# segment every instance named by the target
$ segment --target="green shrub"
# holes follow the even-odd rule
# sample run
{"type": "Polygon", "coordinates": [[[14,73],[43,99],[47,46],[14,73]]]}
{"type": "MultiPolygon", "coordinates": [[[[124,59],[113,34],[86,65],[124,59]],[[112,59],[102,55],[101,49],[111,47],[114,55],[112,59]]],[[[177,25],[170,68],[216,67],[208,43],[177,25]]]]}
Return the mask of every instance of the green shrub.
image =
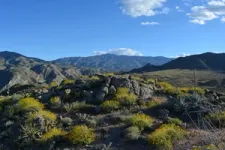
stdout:
{"type": "Polygon", "coordinates": [[[62,85],[66,86],[65,85],[76,83],[75,82],[74,80],[66,79],[62,81],[62,85]]]}
{"type": "Polygon", "coordinates": [[[40,141],[45,142],[52,139],[56,137],[63,136],[67,134],[64,130],[57,128],[52,128],[52,129],[42,135],[40,141]]]}
{"type": "Polygon", "coordinates": [[[95,141],[95,134],[92,129],[91,129],[86,126],[82,125],[77,125],[79,126],[74,126],[72,129],[66,136],[73,144],[84,145],[89,144],[95,141]]]}
{"type": "Polygon", "coordinates": [[[52,97],[50,100],[50,105],[53,107],[60,107],[61,103],[61,101],[60,97],[56,96],[57,97],[52,97]]]}
{"type": "Polygon", "coordinates": [[[167,98],[163,97],[152,97],[152,99],[147,103],[147,107],[151,108],[155,107],[159,105],[167,102],[167,98]]]}
{"type": "Polygon", "coordinates": [[[205,117],[211,121],[211,123],[213,123],[215,125],[217,125],[221,127],[221,126],[224,127],[225,125],[225,111],[221,112],[213,113],[210,113],[205,117]]]}
{"type": "Polygon", "coordinates": [[[53,82],[49,83],[48,88],[51,88],[59,86],[57,85],[59,84],[55,81],[51,81],[53,82]]]}
{"type": "Polygon", "coordinates": [[[115,99],[120,102],[120,104],[124,106],[128,106],[136,104],[137,98],[137,96],[132,93],[130,93],[128,88],[119,88],[118,87],[117,92],[115,96],[115,99]]]}
{"type": "Polygon", "coordinates": [[[33,112],[28,114],[27,121],[30,122],[41,116],[46,120],[53,122],[56,121],[57,118],[55,114],[49,111],[43,110],[35,112],[33,112]]]}
{"type": "Polygon", "coordinates": [[[178,118],[173,118],[169,117],[168,120],[169,125],[170,124],[181,125],[184,123],[178,118]]]}
{"type": "Polygon", "coordinates": [[[109,100],[104,102],[103,102],[100,107],[101,107],[102,110],[106,112],[111,112],[119,109],[120,107],[120,103],[117,101],[109,100]]]}
{"type": "Polygon", "coordinates": [[[157,147],[159,149],[169,150],[173,150],[173,141],[178,140],[179,140],[183,139],[186,134],[186,131],[181,128],[180,127],[173,124],[164,124],[159,128],[155,130],[155,131],[148,135],[148,142],[153,145],[157,147]]]}
{"type": "Polygon", "coordinates": [[[77,112],[89,110],[93,108],[94,108],[94,106],[86,103],[84,102],[80,102],[76,101],[78,102],[73,102],[72,105],[72,112],[76,113],[77,112]]]}
{"type": "Polygon", "coordinates": [[[19,110],[24,111],[38,111],[44,109],[44,105],[37,100],[31,97],[27,97],[29,98],[23,98],[20,100],[19,100],[18,104],[19,110]]]}
{"type": "Polygon", "coordinates": [[[128,140],[139,140],[137,139],[141,136],[141,132],[139,128],[135,126],[132,126],[128,128],[125,130],[125,138],[128,140]]]}
{"type": "Polygon", "coordinates": [[[216,148],[218,147],[213,144],[209,144],[211,145],[199,146],[195,146],[191,149],[194,150],[222,150],[224,149],[216,148]]]}
{"type": "Polygon", "coordinates": [[[133,116],[128,120],[129,122],[132,126],[136,126],[140,128],[139,129],[143,130],[145,128],[150,128],[152,126],[153,122],[153,118],[149,116],[144,114],[139,113],[133,116]]]}
{"type": "Polygon", "coordinates": [[[67,103],[63,106],[67,113],[70,113],[72,111],[73,107],[73,105],[68,103],[67,103]]]}

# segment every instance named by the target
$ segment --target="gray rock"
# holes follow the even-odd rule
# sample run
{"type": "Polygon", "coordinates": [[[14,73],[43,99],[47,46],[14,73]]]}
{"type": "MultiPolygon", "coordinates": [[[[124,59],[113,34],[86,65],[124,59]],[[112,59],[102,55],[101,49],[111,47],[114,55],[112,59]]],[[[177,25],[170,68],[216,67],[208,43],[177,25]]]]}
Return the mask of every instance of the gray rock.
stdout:
{"type": "Polygon", "coordinates": [[[140,95],[140,88],[139,83],[135,80],[131,80],[132,88],[134,89],[132,89],[134,93],[134,94],[139,95],[140,95]]]}
{"type": "Polygon", "coordinates": [[[95,102],[98,103],[103,102],[106,95],[104,91],[101,91],[97,93],[95,97],[95,102]]]}
{"type": "Polygon", "coordinates": [[[116,89],[112,84],[109,89],[109,93],[110,95],[114,95],[116,93],[116,89]]]}
{"type": "Polygon", "coordinates": [[[109,91],[108,87],[102,87],[101,91],[105,92],[105,95],[108,95],[109,91]]]}
{"type": "Polygon", "coordinates": [[[90,102],[93,100],[93,92],[91,91],[92,92],[85,91],[84,90],[82,94],[83,98],[83,101],[90,102]]]}
{"type": "Polygon", "coordinates": [[[151,88],[152,87],[147,86],[143,86],[143,84],[140,89],[140,96],[139,94],[140,98],[144,99],[148,99],[151,98],[154,92],[151,88]]]}
{"type": "Polygon", "coordinates": [[[112,78],[111,85],[112,85],[116,88],[122,87],[131,88],[132,88],[132,85],[130,81],[129,76],[122,77],[120,76],[115,76],[112,78]]]}

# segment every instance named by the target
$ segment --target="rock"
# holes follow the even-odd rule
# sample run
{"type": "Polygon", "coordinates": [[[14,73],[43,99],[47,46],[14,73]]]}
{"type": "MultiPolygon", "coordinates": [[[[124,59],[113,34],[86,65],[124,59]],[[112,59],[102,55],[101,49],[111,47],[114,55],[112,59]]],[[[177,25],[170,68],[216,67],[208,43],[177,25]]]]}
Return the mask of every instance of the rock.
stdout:
{"type": "Polygon", "coordinates": [[[98,103],[103,102],[106,95],[104,91],[101,91],[97,93],[95,97],[95,102],[98,103]]]}
{"type": "Polygon", "coordinates": [[[111,78],[110,77],[106,77],[105,79],[105,83],[108,85],[110,85],[111,81],[111,78]]]}
{"type": "Polygon", "coordinates": [[[83,101],[90,102],[93,100],[93,92],[92,91],[90,92],[84,90],[82,94],[83,97],[83,101]]]}
{"type": "Polygon", "coordinates": [[[110,95],[114,95],[116,93],[116,89],[112,84],[109,89],[109,93],[110,95]]]}
{"type": "Polygon", "coordinates": [[[132,85],[130,81],[129,76],[125,77],[118,76],[114,76],[111,81],[111,85],[112,85],[116,88],[122,87],[131,88],[132,88],[132,85]]]}
{"type": "Polygon", "coordinates": [[[101,91],[105,92],[105,95],[108,95],[109,91],[108,87],[102,87],[101,91]]]}
{"type": "Polygon", "coordinates": [[[147,85],[142,85],[140,89],[140,96],[139,94],[140,98],[144,99],[148,99],[151,98],[154,92],[151,88],[151,86],[147,85]]]}
{"type": "Polygon", "coordinates": [[[132,89],[134,93],[134,94],[139,95],[140,95],[140,87],[139,83],[135,80],[131,80],[131,82],[133,89],[132,89]]]}

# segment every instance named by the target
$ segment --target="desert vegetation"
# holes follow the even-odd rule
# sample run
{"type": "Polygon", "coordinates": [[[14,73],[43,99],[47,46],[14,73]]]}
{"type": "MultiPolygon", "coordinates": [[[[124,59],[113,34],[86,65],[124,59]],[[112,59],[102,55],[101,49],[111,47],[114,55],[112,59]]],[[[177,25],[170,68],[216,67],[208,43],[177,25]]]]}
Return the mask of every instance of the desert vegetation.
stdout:
{"type": "Polygon", "coordinates": [[[115,75],[111,73],[107,74],[90,76],[84,76],[77,80],[63,80],[61,84],[51,83],[46,88],[47,93],[41,94],[37,91],[19,94],[15,93],[0,98],[0,124],[1,128],[0,135],[0,149],[64,149],[68,148],[97,150],[112,149],[138,149],[181,150],[186,149],[199,150],[206,149],[219,150],[223,149],[224,143],[223,135],[225,132],[224,128],[225,124],[224,102],[220,98],[221,94],[205,89],[198,87],[176,87],[164,81],[158,81],[140,76],[115,75]]]}

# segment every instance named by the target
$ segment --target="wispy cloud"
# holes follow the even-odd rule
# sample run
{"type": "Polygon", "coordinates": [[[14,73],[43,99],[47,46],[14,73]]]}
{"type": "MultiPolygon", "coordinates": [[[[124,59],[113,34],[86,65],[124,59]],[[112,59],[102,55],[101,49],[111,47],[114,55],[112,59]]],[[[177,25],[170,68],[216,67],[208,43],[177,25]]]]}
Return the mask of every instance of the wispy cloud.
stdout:
{"type": "MultiPolygon", "coordinates": [[[[215,19],[220,18],[225,16],[225,0],[209,0],[206,5],[198,6],[193,6],[191,9],[191,13],[188,13],[187,16],[190,17],[190,22],[203,25],[208,21],[214,20],[215,19]]],[[[222,18],[221,21],[223,20],[222,18]]]]}
{"type": "Polygon", "coordinates": [[[141,25],[146,26],[150,26],[159,25],[159,23],[157,22],[141,22],[141,25]]]}
{"type": "Polygon", "coordinates": [[[225,23],[225,17],[222,17],[221,20],[222,23],[225,23]]]}
{"type": "Polygon", "coordinates": [[[104,51],[94,51],[95,56],[96,55],[111,54],[120,55],[135,56],[143,56],[143,54],[139,51],[134,50],[127,48],[113,48],[115,49],[111,49],[104,51]]]}
{"type": "Polygon", "coordinates": [[[122,7],[121,8],[124,13],[133,17],[148,16],[154,16],[154,15],[163,13],[165,14],[169,12],[169,9],[164,7],[164,3],[168,0],[121,0],[122,7]]]}

